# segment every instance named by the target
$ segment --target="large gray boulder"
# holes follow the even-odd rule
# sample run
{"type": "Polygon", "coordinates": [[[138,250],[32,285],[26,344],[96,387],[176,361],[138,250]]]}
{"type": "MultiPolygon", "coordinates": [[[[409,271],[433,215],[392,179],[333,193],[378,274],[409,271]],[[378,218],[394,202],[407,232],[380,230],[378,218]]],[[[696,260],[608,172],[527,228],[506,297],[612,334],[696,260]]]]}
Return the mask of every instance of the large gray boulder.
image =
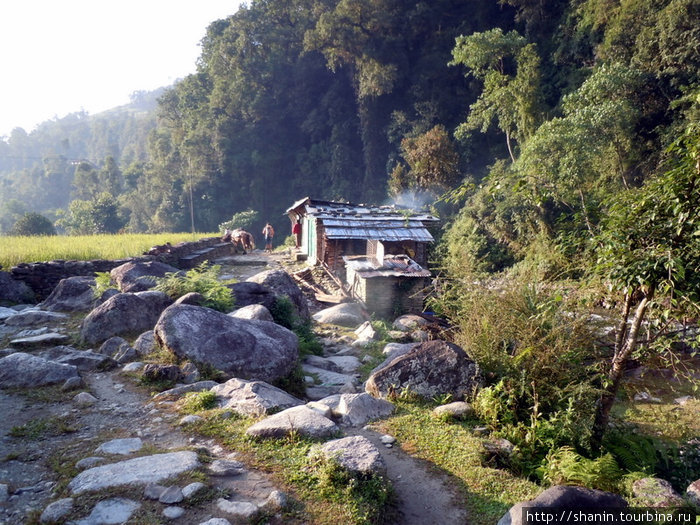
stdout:
{"type": "Polygon", "coordinates": [[[340,431],[336,424],[316,411],[306,406],[297,406],[285,410],[260,421],[248,428],[246,435],[263,438],[280,438],[296,432],[303,436],[314,438],[327,438],[340,431]]]}
{"type": "Polygon", "coordinates": [[[275,322],[268,308],[261,304],[251,304],[238,309],[228,314],[230,316],[242,319],[251,319],[275,322]]]}
{"type": "Polygon", "coordinates": [[[454,344],[443,341],[429,341],[418,345],[411,351],[392,360],[384,367],[372,373],[365,384],[365,390],[374,396],[385,398],[391,394],[405,389],[426,399],[431,399],[436,396],[451,394],[454,399],[462,399],[480,385],[480,377],[478,365],[469,358],[462,348],[454,344]]]}
{"type": "Polygon", "coordinates": [[[77,366],[58,363],[29,354],[17,352],[0,359],[0,388],[16,388],[37,387],[64,383],[70,379],[79,378],[77,366]]]}
{"type": "Polygon", "coordinates": [[[342,303],[322,310],[313,315],[313,319],[319,323],[331,324],[353,328],[357,327],[366,321],[368,316],[364,309],[358,303],[342,303]]]}
{"type": "Polygon", "coordinates": [[[33,303],[35,299],[35,295],[31,288],[21,281],[13,279],[12,277],[8,272],[0,271],[0,304],[12,304],[33,303]]]}
{"type": "Polygon", "coordinates": [[[83,321],[80,333],[81,339],[89,344],[95,344],[104,341],[113,336],[120,335],[137,334],[153,328],[162,312],[172,301],[167,295],[161,292],[148,291],[136,293],[121,293],[110,298],[89,313],[83,321]]]}
{"type": "Polygon", "coordinates": [[[366,438],[362,436],[351,436],[330,441],[320,446],[317,450],[326,458],[336,462],[348,471],[364,474],[377,474],[382,475],[386,473],[386,465],[378,449],[366,438]]]}
{"type": "Polygon", "coordinates": [[[94,306],[96,302],[93,292],[93,287],[95,284],[95,278],[87,276],[76,276],[62,279],[47,298],[38,306],[44,310],[64,312],[89,312],[94,306]]]}
{"type": "Polygon", "coordinates": [[[247,281],[257,283],[271,290],[278,296],[285,296],[289,298],[295,307],[297,314],[302,321],[306,321],[310,320],[310,314],[307,302],[300,288],[287,272],[280,270],[269,270],[257,274],[247,279],[247,281]]]}
{"type": "Polygon", "coordinates": [[[181,271],[174,267],[159,261],[130,261],[111,270],[110,275],[112,280],[122,292],[137,292],[149,290],[156,285],[156,278],[162,278],[168,273],[176,273],[181,271]]]}
{"type": "Polygon", "coordinates": [[[628,506],[626,501],[618,495],[599,490],[573,486],[555,486],[546,490],[532,500],[519,503],[513,506],[499,521],[497,525],[523,525],[523,509],[527,508],[533,511],[562,508],[575,509],[584,509],[588,511],[594,511],[598,509],[622,509],[628,506]]]}
{"type": "Polygon", "coordinates": [[[70,346],[57,346],[40,353],[39,356],[48,360],[63,364],[72,365],[81,371],[87,371],[99,369],[107,369],[116,366],[116,362],[109,356],[93,352],[92,350],[79,350],[70,346]]]}
{"type": "Polygon", "coordinates": [[[258,283],[245,281],[228,285],[234,296],[235,302],[235,306],[239,308],[257,304],[265,306],[268,310],[273,307],[276,300],[276,296],[274,292],[268,288],[258,283]]]}
{"type": "Polygon", "coordinates": [[[189,305],[173,305],[164,311],[157,323],[154,330],[157,343],[177,356],[208,364],[234,377],[272,382],[290,374],[298,359],[298,338],[293,332],[274,323],[263,321],[238,319],[210,309],[189,305]]]}
{"type": "Polygon", "coordinates": [[[250,381],[234,378],[226,382],[215,386],[210,390],[217,395],[219,408],[229,408],[240,414],[256,417],[265,415],[274,410],[282,410],[303,404],[303,402],[282,390],[262,381],[250,381]]]}

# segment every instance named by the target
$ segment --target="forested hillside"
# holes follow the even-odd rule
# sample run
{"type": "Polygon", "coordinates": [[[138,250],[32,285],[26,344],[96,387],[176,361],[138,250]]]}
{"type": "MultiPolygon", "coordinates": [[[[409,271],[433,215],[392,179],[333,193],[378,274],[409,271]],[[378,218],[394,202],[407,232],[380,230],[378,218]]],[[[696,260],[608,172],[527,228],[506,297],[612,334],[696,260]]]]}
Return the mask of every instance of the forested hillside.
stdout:
{"type": "Polygon", "coordinates": [[[459,206],[443,209],[443,217],[467,202],[452,233],[451,251],[471,253],[484,269],[498,269],[519,258],[533,237],[594,228],[605,195],[639,185],[657,169],[663,150],[696,119],[700,32],[697,0],[457,1],[406,2],[397,0],[329,1],[254,1],[225,20],[215,21],[207,28],[196,73],[182,80],[159,97],[156,128],[150,128],[152,116],[127,113],[119,120],[74,115],[43,125],[28,136],[19,130],[1,144],[3,230],[9,230],[7,206],[48,213],[54,219],[56,209],[65,209],[62,226],[69,231],[81,231],[81,214],[112,210],[112,224],[133,231],[174,231],[190,229],[190,194],[196,229],[208,232],[235,213],[251,208],[283,227],[282,210],[304,195],[376,203],[407,194],[421,200],[453,190],[459,206]],[[94,165],[75,163],[85,157],[94,165]]]}

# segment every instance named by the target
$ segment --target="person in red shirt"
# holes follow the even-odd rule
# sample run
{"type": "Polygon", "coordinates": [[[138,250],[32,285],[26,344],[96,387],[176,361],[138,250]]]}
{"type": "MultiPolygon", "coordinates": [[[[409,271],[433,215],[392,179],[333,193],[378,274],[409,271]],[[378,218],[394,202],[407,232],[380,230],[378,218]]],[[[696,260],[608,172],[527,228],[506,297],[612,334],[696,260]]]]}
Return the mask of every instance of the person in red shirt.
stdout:
{"type": "Polygon", "coordinates": [[[302,230],[301,221],[297,220],[294,224],[292,228],[292,234],[295,236],[296,248],[299,249],[301,245],[301,236],[302,230]]]}

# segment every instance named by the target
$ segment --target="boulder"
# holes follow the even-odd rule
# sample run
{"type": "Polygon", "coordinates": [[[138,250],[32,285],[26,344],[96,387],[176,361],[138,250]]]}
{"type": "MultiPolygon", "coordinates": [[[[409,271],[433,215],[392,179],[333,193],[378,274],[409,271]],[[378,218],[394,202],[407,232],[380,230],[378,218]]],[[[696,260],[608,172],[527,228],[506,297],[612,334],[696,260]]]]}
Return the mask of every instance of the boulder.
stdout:
{"type": "Polygon", "coordinates": [[[25,337],[21,337],[16,339],[11,339],[10,344],[14,347],[24,349],[29,349],[44,348],[48,346],[59,345],[68,342],[70,338],[66,335],[55,332],[42,333],[42,334],[25,337]]]}
{"type": "Polygon", "coordinates": [[[336,434],[339,430],[336,424],[316,411],[306,406],[296,406],[268,417],[256,423],[247,429],[246,434],[250,436],[264,438],[282,438],[294,432],[312,438],[326,438],[336,434]]]}
{"type": "Polygon", "coordinates": [[[293,332],[272,322],[238,319],[210,309],[188,305],[174,305],[164,311],[157,323],[154,331],[157,343],[163,348],[180,357],[207,364],[234,377],[272,382],[291,373],[296,363],[298,355],[298,338],[293,332]]]}
{"type": "Polygon", "coordinates": [[[160,292],[149,292],[134,293],[120,293],[110,298],[88,314],[83,321],[80,332],[81,339],[90,344],[95,344],[106,340],[115,335],[140,333],[153,328],[157,321],[161,312],[172,302],[168,296],[160,292]]]}
{"type": "Polygon", "coordinates": [[[79,377],[77,367],[70,365],[58,363],[25,353],[17,352],[0,359],[0,388],[27,387],[37,387],[63,383],[70,379],[79,377]]]}
{"type": "Polygon", "coordinates": [[[342,425],[355,427],[363,425],[372,420],[378,419],[390,415],[394,410],[394,405],[386,400],[377,399],[365,393],[357,394],[343,394],[330,396],[316,402],[329,407],[333,416],[340,419],[342,425]]]}
{"type": "Polygon", "coordinates": [[[386,466],[378,449],[366,438],[362,436],[353,436],[329,441],[316,449],[326,458],[335,461],[344,468],[349,471],[364,474],[377,474],[382,475],[386,473],[386,466]]]}
{"type": "Polygon", "coordinates": [[[152,288],[156,285],[156,278],[164,277],[168,273],[179,273],[178,269],[174,267],[158,261],[130,261],[111,270],[110,275],[113,282],[115,282],[121,292],[139,292],[148,290],[152,288]]]}
{"type": "Polygon", "coordinates": [[[129,344],[123,337],[115,336],[110,338],[103,342],[99,349],[99,353],[106,356],[113,357],[123,351],[127,347],[131,348],[129,344]]]}
{"type": "Polygon", "coordinates": [[[643,506],[656,507],[678,507],[684,505],[684,499],[676,492],[668,481],[662,479],[651,477],[647,477],[635,481],[632,486],[632,492],[635,497],[643,506]]]}
{"type": "Polygon", "coordinates": [[[89,312],[94,306],[96,302],[93,291],[93,287],[95,284],[95,278],[87,276],[77,276],[62,279],[47,298],[43,302],[39,304],[40,308],[50,311],[69,312],[89,312]]]}
{"type": "Polygon", "coordinates": [[[141,507],[141,503],[125,498],[110,498],[98,502],[86,518],[76,523],[76,525],[109,524],[124,524],[128,522],[133,514],[141,507]]]}
{"type": "Polygon", "coordinates": [[[239,282],[227,285],[231,289],[235,299],[235,305],[240,308],[251,305],[258,304],[265,306],[268,310],[273,307],[276,299],[276,295],[273,291],[262,285],[255,282],[239,282]]]}
{"type": "Polygon", "coordinates": [[[247,279],[247,281],[257,283],[271,290],[278,296],[285,296],[289,298],[295,307],[297,314],[302,321],[306,321],[310,320],[310,314],[306,300],[300,288],[288,273],[283,270],[269,270],[259,273],[247,279]]]}
{"type": "Polygon", "coordinates": [[[69,490],[74,494],[79,494],[90,491],[95,491],[115,487],[129,486],[137,484],[144,485],[151,483],[156,483],[195,469],[200,466],[196,453],[191,451],[179,451],[134,458],[107,465],[93,467],[78,474],[68,485],[69,490]]]}
{"type": "Polygon", "coordinates": [[[240,308],[229,314],[230,316],[242,319],[251,319],[275,322],[268,308],[260,304],[252,304],[240,308]]]}
{"type": "Polygon", "coordinates": [[[33,303],[35,300],[35,295],[31,288],[22,281],[13,279],[8,272],[0,271],[0,304],[14,304],[33,303]]]}
{"type": "Polygon", "coordinates": [[[76,366],[79,371],[87,371],[99,369],[107,369],[116,365],[115,361],[108,356],[96,353],[91,350],[82,351],[69,346],[57,346],[40,353],[39,356],[45,359],[59,363],[76,366]]]}
{"type": "Polygon", "coordinates": [[[436,396],[451,394],[454,399],[461,399],[475,390],[480,384],[479,369],[476,363],[469,358],[462,348],[454,344],[443,341],[429,341],[418,345],[411,351],[394,359],[384,367],[371,374],[365,385],[365,390],[376,397],[386,397],[394,392],[406,389],[424,398],[431,399],[436,396]]]}
{"type": "Polygon", "coordinates": [[[186,304],[199,306],[203,306],[206,302],[206,298],[200,293],[196,292],[189,292],[175,300],[174,304],[186,304]]]}
{"type": "Polygon", "coordinates": [[[404,332],[411,332],[424,326],[430,324],[429,321],[422,317],[414,314],[406,314],[397,318],[393,323],[393,327],[397,330],[404,332]]]}
{"type": "Polygon", "coordinates": [[[182,370],[176,365],[159,364],[155,363],[150,363],[145,365],[143,372],[143,376],[145,380],[153,382],[167,381],[174,382],[181,380],[182,376],[182,370]]]}
{"type": "Polygon", "coordinates": [[[367,318],[367,314],[359,304],[355,303],[342,303],[322,310],[313,315],[313,319],[319,323],[332,324],[354,328],[364,323],[367,318]]]}
{"type": "Polygon", "coordinates": [[[303,404],[303,402],[280,389],[261,381],[249,381],[235,378],[214,387],[210,390],[217,395],[220,408],[229,408],[240,414],[256,417],[265,415],[274,410],[282,410],[303,404]]]}
{"type": "Polygon", "coordinates": [[[685,495],[688,501],[696,507],[700,508],[700,480],[696,480],[687,487],[685,495]]]}
{"type": "Polygon", "coordinates": [[[62,313],[45,311],[33,308],[27,308],[13,316],[6,318],[4,323],[8,326],[20,326],[24,327],[29,326],[34,326],[40,324],[45,325],[58,324],[67,321],[70,317],[67,315],[62,313]]]}
{"type": "Polygon", "coordinates": [[[500,519],[497,525],[521,525],[525,523],[522,518],[524,507],[533,510],[538,509],[542,510],[559,508],[580,509],[591,511],[598,509],[622,509],[628,506],[626,501],[618,495],[598,490],[574,486],[555,486],[546,490],[532,500],[516,504],[500,519]]]}
{"type": "Polygon", "coordinates": [[[155,340],[155,335],[152,329],[141,334],[136,340],[133,345],[134,350],[140,355],[143,356],[147,355],[155,351],[157,348],[155,340]]]}

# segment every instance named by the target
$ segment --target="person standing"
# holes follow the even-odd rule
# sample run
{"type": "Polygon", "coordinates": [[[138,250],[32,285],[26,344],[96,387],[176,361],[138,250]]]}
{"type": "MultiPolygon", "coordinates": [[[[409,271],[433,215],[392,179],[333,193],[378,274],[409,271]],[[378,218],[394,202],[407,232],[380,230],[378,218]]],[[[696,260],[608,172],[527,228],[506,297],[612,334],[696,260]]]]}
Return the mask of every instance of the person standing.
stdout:
{"type": "Polygon", "coordinates": [[[301,220],[298,219],[294,224],[292,228],[292,234],[293,234],[295,238],[296,248],[299,249],[301,244],[301,235],[302,231],[301,220]]]}
{"type": "Polygon", "coordinates": [[[265,242],[266,246],[265,248],[266,252],[271,253],[272,251],[272,242],[274,235],[274,229],[268,221],[262,231],[265,238],[265,242]]]}

